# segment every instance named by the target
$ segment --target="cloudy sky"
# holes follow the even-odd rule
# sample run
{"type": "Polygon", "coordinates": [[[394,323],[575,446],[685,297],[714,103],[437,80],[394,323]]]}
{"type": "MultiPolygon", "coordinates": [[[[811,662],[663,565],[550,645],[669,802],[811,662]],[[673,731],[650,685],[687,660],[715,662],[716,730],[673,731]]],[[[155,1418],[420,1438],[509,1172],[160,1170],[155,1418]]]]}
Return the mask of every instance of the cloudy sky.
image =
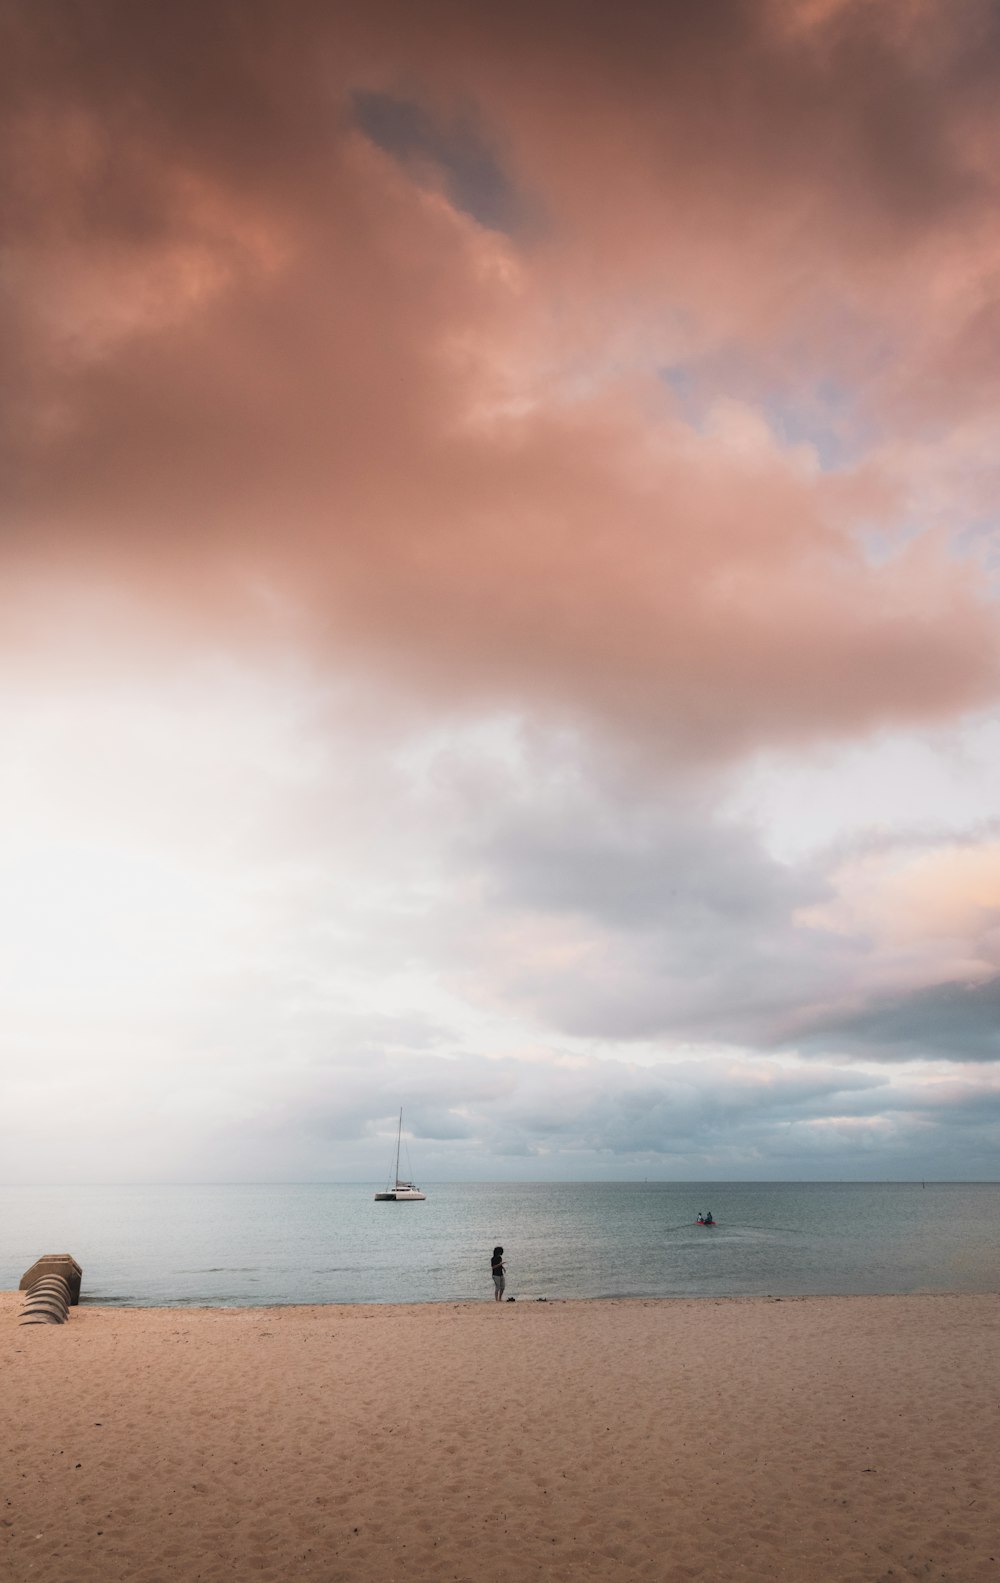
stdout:
{"type": "Polygon", "coordinates": [[[294,1],[7,0],[0,10],[3,347],[0,679],[0,1176],[8,1180],[370,1180],[383,1176],[401,1103],[418,1179],[997,1177],[1000,1136],[1000,19],[991,0],[552,0],[294,1]]]}

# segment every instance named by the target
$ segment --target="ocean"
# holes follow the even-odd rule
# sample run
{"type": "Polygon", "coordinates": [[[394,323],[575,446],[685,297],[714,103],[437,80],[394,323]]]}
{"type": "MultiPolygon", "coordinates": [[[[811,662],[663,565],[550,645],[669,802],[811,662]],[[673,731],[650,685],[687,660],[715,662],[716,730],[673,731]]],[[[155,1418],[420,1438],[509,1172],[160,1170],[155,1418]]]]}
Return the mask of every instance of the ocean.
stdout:
{"type": "Polygon", "coordinates": [[[424,1184],[426,1202],[374,1203],[375,1184],[0,1187],[0,1289],[14,1289],[25,1269],[42,1253],[70,1252],[83,1267],[83,1302],[120,1306],[442,1302],[493,1298],[488,1258],[495,1243],[506,1248],[507,1293],[519,1300],[630,1297],[664,1298],[1000,1291],[1000,1184],[921,1183],[583,1183],[544,1184],[424,1184]],[[711,1210],[719,1224],[710,1229],[695,1225],[696,1214],[711,1210]]]}

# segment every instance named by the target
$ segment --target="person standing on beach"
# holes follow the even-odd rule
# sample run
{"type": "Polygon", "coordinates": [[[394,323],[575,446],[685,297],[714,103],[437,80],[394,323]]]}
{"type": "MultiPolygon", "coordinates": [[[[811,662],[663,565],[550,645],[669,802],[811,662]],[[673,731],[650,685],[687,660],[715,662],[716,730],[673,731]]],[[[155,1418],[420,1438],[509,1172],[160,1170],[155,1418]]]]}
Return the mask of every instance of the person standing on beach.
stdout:
{"type": "Polygon", "coordinates": [[[501,1302],[505,1288],[505,1267],[503,1261],[503,1250],[502,1246],[496,1246],[493,1251],[491,1262],[491,1270],[494,1284],[495,1302],[501,1302]]]}

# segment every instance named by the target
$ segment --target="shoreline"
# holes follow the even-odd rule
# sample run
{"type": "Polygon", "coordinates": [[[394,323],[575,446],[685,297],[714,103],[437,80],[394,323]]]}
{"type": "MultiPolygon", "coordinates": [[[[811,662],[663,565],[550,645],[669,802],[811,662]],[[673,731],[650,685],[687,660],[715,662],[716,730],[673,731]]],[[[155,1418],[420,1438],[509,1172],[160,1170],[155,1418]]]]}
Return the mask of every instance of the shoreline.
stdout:
{"type": "Polygon", "coordinates": [[[240,1576],[311,1583],[493,1583],[524,1578],[599,1583],[613,1576],[669,1583],[890,1583],[907,1576],[929,1583],[984,1583],[1000,1575],[1000,1504],[992,1474],[1000,1374],[1000,1296],[994,1293],[857,1296],[559,1299],[498,1305],[490,1297],[449,1302],[146,1308],[81,1304],[65,1326],[18,1326],[21,1294],[0,1293],[0,1359],[10,1431],[3,1437],[0,1554],[12,1583],[71,1576],[83,1583],[218,1583],[240,1576]]]}
{"type": "MultiPolygon", "coordinates": [[[[523,1307],[656,1306],[670,1307],[732,1305],[871,1303],[947,1300],[1000,1301],[1000,1288],[978,1291],[930,1288],[909,1292],[754,1294],[541,1296],[504,1298],[504,1305],[523,1307]]],[[[114,1299],[88,1298],[85,1289],[78,1305],[71,1310],[71,1317],[84,1313],[119,1312],[207,1314],[217,1312],[263,1313],[297,1311],[326,1312],[368,1310],[378,1313],[400,1309],[427,1310],[476,1309],[485,1305],[496,1307],[493,1295],[411,1300],[310,1302],[293,1300],[265,1303],[192,1301],[183,1300],[172,1303],[122,1301],[114,1299]]],[[[0,1290],[0,1322],[9,1304],[20,1305],[25,1293],[0,1290]]]]}
{"type": "MultiPolygon", "coordinates": [[[[553,1296],[504,1298],[504,1303],[523,1307],[594,1306],[617,1305],[625,1306],[745,1305],[906,1302],[940,1300],[1000,1301],[1000,1290],[966,1291],[951,1289],[926,1289],[913,1292],[753,1294],[553,1296]]],[[[79,1304],[71,1309],[71,1316],[101,1312],[184,1313],[203,1314],[217,1312],[265,1313],[295,1311],[326,1312],[368,1310],[380,1313],[396,1309],[432,1310],[455,1309],[475,1310],[485,1305],[497,1307],[492,1294],[474,1297],[432,1298],[415,1300],[302,1302],[294,1300],[266,1303],[181,1301],[140,1303],[89,1297],[84,1289],[79,1304]]],[[[0,1322],[11,1305],[19,1307],[26,1294],[17,1290],[0,1290],[0,1322]]]]}

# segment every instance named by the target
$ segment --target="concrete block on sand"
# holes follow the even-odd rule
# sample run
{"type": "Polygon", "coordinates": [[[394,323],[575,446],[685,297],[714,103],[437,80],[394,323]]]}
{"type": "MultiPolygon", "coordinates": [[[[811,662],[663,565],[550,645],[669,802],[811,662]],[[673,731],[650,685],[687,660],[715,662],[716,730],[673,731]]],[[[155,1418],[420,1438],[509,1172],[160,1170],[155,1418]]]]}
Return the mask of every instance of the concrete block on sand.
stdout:
{"type": "Polygon", "coordinates": [[[82,1268],[70,1254],[43,1255],[24,1273],[19,1283],[19,1291],[31,1290],[42,1277],[53,1275],[61,1276],[66,1280],[72,1305],[78,1305],[82,1279],[82,1268]]]}

